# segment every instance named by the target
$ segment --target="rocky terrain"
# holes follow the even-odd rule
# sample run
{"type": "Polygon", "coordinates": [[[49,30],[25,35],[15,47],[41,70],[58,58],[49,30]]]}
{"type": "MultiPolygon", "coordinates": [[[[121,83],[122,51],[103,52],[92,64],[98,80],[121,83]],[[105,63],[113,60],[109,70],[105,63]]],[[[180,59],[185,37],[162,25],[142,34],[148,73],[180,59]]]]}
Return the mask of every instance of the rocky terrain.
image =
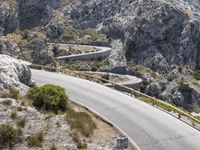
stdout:
{"type": "Polygon", "coordinates": [[[33,81],[31,79],[31,72],[27,65],[27,62],[21,61],[13,58],[6,55],[0,55],[0,89],[1,91],[6,90],[8,90],[12,88],[26,89],[28,85],[29,86],[34,85],[33,81]]]}
{"type": "MultiPolygon", "coordinates": [[[[17,102],[13,99],[0,98],[0,125],[4,123],[11,124],[17,128],[21,128],[23,136],[20,140],[20,142],[15,145],[12,149],[19,150],[29,150],[42,149],[37,147],[30,147],[27,143],[28,138],[29,138],[35,134],[41,132],[43,133],[44,139],[42,144],[42,148],[46,150],[50,149],[54,143],[56,148],[60,150],[71,149],[77,149],[71,135],[71,130],[70,126],[66,120],[64,119],[64,115],[44,114],[40,113],[35,109],[22,103],[20,100],[17,102]],[[22,127],[22,120],[25,120],[22,127]]],[[[108,125],[97,118],[94,115],[93,118],[98,127],[95,132],[95,136],[88,138],[83,139],[87,142],[87,149],[100,149],[98,150],[104,149],[111,150],[115,147],[116,143],[116,138],[119,137],[118,133],[108,125]]],[[[11,148],[4,146],[0,145],[0,149],[4,150],[8,150],[11,148]]],[[[87,111],[80,108],[76,106],[77,111],[87,111]]]]}
{"type": "Polygon", "coordinates": [[[55,66],[74,66],[75,69],[84,70],[94,70],[136,75],[143,78],[144,82],[141,86],[141,90],[148,94],[173,103],[191,110],[200,111],[200,94],[198,82],[192,78],[193,71],[200,69],[200,52],[199,48],[200,22],[200,2],[197,0],[133,0],[126,1],[120,0],[107,0],[103,1],[97,0],[38,0],[33,1],[31,0],[9,0],[7,1],[1,0],[0,9],[0,32],[3,37],[0,41],[0,53],[18,57],[40,64],[55,66]],[[48,49],[47,42],[53,42],[94,45],[108,46],[113,47],[110,56],[105,60],[101,61],[97,60],[94,62],[71,62],[65,64],[56,61],[52,51],[48,49]]]}
{"type": "Polygon", "coordinates": [[[32,86],[35,84],[31,78],[31,72],[28,66],[30,63],[5,55],[0,55],[0,149],[3,150],[16,149],[14,150],[43,149],[57,149],[61,150],[70,149],[79,149],[76,143],[80,140],[83,141],[87,145],[82,145],[84,149],[104,149],[113,150],[115,147],[117,138],[121,136],[118,132],[109,125],[93,114],[85,109],[70,102],[69,102],[67,111],[73,110],[78,113],[87,114],[91,117],[92,121],[95,125],[95,129],[89,129],[95,132],[90,136],[86,137],[79,133],[75,134],[76,130],[65,117],[70,114],[64,113],[56,114],[52,112],[47,112],[41,111],[33,107],[31,100],[27,96],[28,86],[32,86]],[[9,129],[8,134],[4,133],[6,129],[2,125],[9,125],[11,129],[9,129]],[[41,143],[41,147],[38,141],[39,138],[42,138],[41,143]],[[13,141],[13,143],[7,144],[8,140],[13,141]],[[15,129],[17,131],[12,131],[15,129]]]}

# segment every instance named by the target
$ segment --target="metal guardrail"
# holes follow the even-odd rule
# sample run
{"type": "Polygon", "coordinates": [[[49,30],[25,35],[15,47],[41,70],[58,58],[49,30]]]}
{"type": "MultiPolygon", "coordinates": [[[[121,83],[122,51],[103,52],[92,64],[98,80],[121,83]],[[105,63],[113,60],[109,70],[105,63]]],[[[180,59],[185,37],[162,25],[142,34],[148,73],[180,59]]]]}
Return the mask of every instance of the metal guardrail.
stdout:
{"type": "MultiPolygon", "coordinates": [[[[188,112],[186,112],[182,110],[181,109],[174,106],[173,105],[158,99],[154,97],[152,97],[148,95],[134,89],[126,86],[124,85],[119,84],[112,81],[107,80],[97,76],[81,72],[71,70],[67,69],[61,69],[53,67],[49,67],[40,65],[33,64],[29,66],[31,67],[29,68],[40,69],[41,69],[49,71],[57,72],[68,73],[70,75],[78,77],[86,77],[83,79],[94,79],[98,81],[99,80],[103,82],[112,84],[113,87],[115,87],[117,86],[121,88],[124,88],[129,94],[137,96],[142,96],[151,100],[151,104],[154,106],[158,106],[163,105],[167,107],[172,109],[174,112],[178,113],[178,118],[181,118],[181,116],[184,116],[190,119],[194,122],[200,125],[200,120],[199,120],[193,116],[188,112]]],[[[160,107],[161,108],[163,109],[164,108],[160,107]]],[[[165,110],[167,111],[168,110],[164,109],[165,110]]],[[[195,127],[193,124],[192,125],[195,127]]]]}

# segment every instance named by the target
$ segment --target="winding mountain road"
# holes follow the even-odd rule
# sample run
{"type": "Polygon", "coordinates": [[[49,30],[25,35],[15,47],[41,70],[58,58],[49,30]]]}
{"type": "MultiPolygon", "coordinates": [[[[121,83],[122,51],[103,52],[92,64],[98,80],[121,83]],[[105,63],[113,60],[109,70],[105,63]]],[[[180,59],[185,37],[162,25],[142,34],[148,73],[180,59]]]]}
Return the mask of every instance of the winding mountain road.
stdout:
{"type": "Polygon", "coordinates": [[[119,128],[125,133],[139,146],[141,150],[200,150],[200,132],[183,122],[165,112],[151,106],[138,100],[113,89],[100,85],[96,83],[81,79],[61,74],[44,71],[40,70],[36,70],[32,69],[33,78],[37,83],[39,85],[50,83],[59,85],[65,88],[69,96],[75,101],[82,104],[95,111],[102,116],[111,122],[119,128]]]}
{"type": "Polygon", "coordinates": [[[98,51],[92,52],[87,52],[79,54],[74,54],[63,56],[56,57],[56,59],[63,60],[72,60],[70,61],[77,60],[88,60],[101,58],[102,59],[108,57],[110,53],[111,49],[110,47],[97,46],[81,45],[70,44],[58,43],[49,43],[47,44],[51,46],[56,44],[57,45],[62,49],[68,49],[69,46],[76,46],[81,47],[87,49],[98,49],[98,51]]]}

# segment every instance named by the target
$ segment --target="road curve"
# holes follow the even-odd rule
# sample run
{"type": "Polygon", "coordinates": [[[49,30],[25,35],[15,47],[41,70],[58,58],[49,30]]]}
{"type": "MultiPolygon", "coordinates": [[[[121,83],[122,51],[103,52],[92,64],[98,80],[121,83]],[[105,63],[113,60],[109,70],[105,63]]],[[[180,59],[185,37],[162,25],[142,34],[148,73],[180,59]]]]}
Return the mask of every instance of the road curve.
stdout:
{"type": "Polygon", "coordinates": [[[38,85],[50,83],[59,85],[65,88],[69,96],[77,101],[94,110],[110,121],[115,124],[123,131],[143,150],[200,150],[200,132],[193,128],[187,124],[164,112],[149,105],[129,96],[122,93],[101,85],[85,80],[61,74],[53,73],[45,71],[31,69],[33,78],[37,83],[38,85]]]}
{"type": "Polygon", "coordinates": [[[76,46],[88,48],[95,48],[100,50],[95,52],[90,52],[78,54],[74,54],[63,56],[56,57],[56,59],[58,59],[62,60],[62,59],[74,61],[72,60],[88,60],[93,59],[104,58],[108,56],[109,56],[111,49],[111,47],[98,46],[82,45],[69,44],[55,43],[47,43],[50,45],[57,44],[57,45],[65,47],[65,46],[69,47],[67,46],[76,46]]]}

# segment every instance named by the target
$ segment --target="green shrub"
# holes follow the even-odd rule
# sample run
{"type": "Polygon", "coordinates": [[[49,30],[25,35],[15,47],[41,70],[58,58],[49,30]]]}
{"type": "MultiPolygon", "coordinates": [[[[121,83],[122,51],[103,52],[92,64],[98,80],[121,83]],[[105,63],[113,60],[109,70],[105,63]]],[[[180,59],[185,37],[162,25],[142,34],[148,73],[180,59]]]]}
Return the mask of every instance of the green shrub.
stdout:
{"type": "Polygon", "coordinates": [[[34,137],[30,137],[27,142],[27,144],[31,147],[42,147],[42,142],[37,139],[37,137],[33,136],[34,137]]]}
{"type": "Polygon", "coordinates": [[[193,76],[196,80],[200,80],[200,70],[197,70],[193,72],[193,76]]]}
{"type": "Polygon", "coordinates": [[[28,137],[27,144],[31,147],[42,147],[43,139],[43,132],[40,132],[35,135],[29,138],[28,137]]]}
{"type": "Polygon", "coordinates": [[[52,49],[52,53],[53,52],[56,57],[57,55],[59,50],[59,46],[58,45],[54,45],[52,49]]]}
{"type": "Polygon", "coordinates": [[[34,106],[39,109],[43,109],[47,111],[53,111],[56,113],[59,111],[66,111],[67,107],[68,96],[65,94],[65,90],[62,87],[54,85],[53,85],[50,84],[39,87],[35,87],[31,88],[28,92],[28,99],[29,97],[32,101],[33,106],[34,106]]]}
{"type": "Polygon", "coordinates": [[[80,149],[86,149],[87,147],[87,143],[85,142],[81,142],[83,143],[78,143],[77,148],[80,149]]]}
{"type": "Polygon", "coordinates": [[[94,65],[91,69],[92,73],[93,72],[97,71],[97,69],[94,65]]]}
{"type": "Polygon", "coordinates": [[[145,93],[146,89],[147,89],[148,83],[144,81],[143,81],[140,86],[140,91],[144,93],[145,93]]]}
{"type": "Polygon", "coordinates": [[[11,146],[15,144],[20,138],[21,134],[20,130],[16,129],[10,125],[8,124],[4,124],[0,125],[0,145],[7,145],[11,146]]]}

